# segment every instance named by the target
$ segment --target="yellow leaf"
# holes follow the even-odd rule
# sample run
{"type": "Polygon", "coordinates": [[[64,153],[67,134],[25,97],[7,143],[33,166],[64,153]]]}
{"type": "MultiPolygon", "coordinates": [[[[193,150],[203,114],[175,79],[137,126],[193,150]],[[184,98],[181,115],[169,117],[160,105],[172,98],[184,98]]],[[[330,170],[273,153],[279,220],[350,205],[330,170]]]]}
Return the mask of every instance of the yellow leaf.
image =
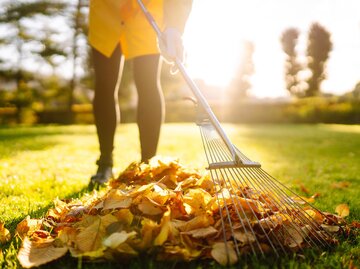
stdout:
{"type": "Polygon", "coordinates": [[[192,230],[201,228],[205,228],[211,225],[213,222],[212,218],[204,214],[204,215],[197,216],[190,220],[186,222],[181,225],[179,225],[179,229],[184,232],[187,232],[192,230]]]}
{"type": "Polygon", "coordinates": [[[129,238],[135,235],[136,235],[136,233],[135,231],[129,232],[129,233],[125,231],[120,231],[122,232],[117,232],[112,234],[103,241],[103,245],[110,248],[114,249],[118,247],[119,245],[123,243],[129,238]]]}
{"type": "Polygon", "coordinates": [[[113,213],[115,217],[117,217],[120,222],[126,224],[126,225],[130,225],[132,222],[134,218],[134,216],[129,209],[121,209],[114,213],[113,213]]]}
{"type": "Polygon", "coordinates": [[[211,252],[211,256],[220,264],[224,266],[227,266],[235,264],[238,260],[238,257],[234,249],[233,244],[232,242],[225,242],[227,243],[222,242],[218,242],[213,244],[211,252]]]}
{"type": "Polygon", "coordinates": [[[8,229],[5,228],[3,223],[1,221],[0,224],[0,243],[5,244],[3,243],[7,243],[11,239],[11,235],[8,229]]]}
{"type": "Polygon", "coordinates": [[[23,242],[22,246],[17,256],[20,263],[22,267],[27,268],[36,267],[49,262],[57,259],[65,255],[68,249],[67,247],[54,247],[54,241],[50,242],[46,241],[45,243],[31,242],[26,236],[23,242]]]}
{"type": "Polygon", "coordinates": [[[158,215],[162,213],[164,211],[160,209],[160,208],[156,206],[148,200],[146,198],[146,200],[144,199],[138,206],[139,210],[145,214],[148,215],[158,215]]]}
{"type": "Polygon", "coordinates": [[[167,239],[168,238],[171,226],[170,219],[170,210],[169,210],[165,212],[161,220],[160,225],[161,229],[159,234],[157,236],[154,241],[154,245],[157,246],[161,246],[167,239]]]}
{"type": "Polygon", "coordinates": [[[27,237],[25,236],[30,235],[35,231],[39,229],[41,229],[42,221],[37,219],[30,219],[30,216],[28,216],[18,224],[16,229],[16,233],[22,238],[27,237]]]}
{"type": "Polygon", "coordinates": [[[117,218],[110,214],[103,216],[97,216],[96,220],[92,224],[81,231],[76,237],[76,244],[79,250],[83,252],[90,252],[98,250],[102,245],[102,241],[106,233],[106,227],[112,223],[117,222],[117,218]]]}
{"type": "Polygon", "coordinates": [[[120,192],[119,190],[117,190],[110,192],[110,193],[104,201],[103,206],[103,210],[121,208],[129,208],[132,202],[132,198],[130,197],[128,197],[120,192]]]}
{"type": "Polygon", "coordinates": [[[136,255],[139,253],[133,249],[130,245],[126,243],[123,243],[117,247],[116,250],[117,252],[124,253],[130,255],[136,255]]]}
{"type": "Polygon", "coordinates": [[[340,217],[344,217],[343,218],[348,216],[349,214],[349,206],[346,204],[340,204],[336,207],[335,211],[340,217]]]}

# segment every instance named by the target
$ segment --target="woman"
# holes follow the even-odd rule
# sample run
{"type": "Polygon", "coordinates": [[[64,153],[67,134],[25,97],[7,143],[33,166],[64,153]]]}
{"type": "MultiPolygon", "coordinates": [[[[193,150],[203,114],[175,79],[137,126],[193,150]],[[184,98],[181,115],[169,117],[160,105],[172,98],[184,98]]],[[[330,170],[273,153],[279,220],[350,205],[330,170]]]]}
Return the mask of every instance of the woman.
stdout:
{"type": "MultiPolygon", "coordinates": [[[[156,153],[164,111],[163,98],[159,83],[160,65],[160,58],[156,35],[141,10],[136,0],[90,0],[89,30],[89,42],[92,48],[95,77],[95,94],[93,102],[93,109],[100,149],[100,156],[97,162],[98,168],[96,174],[91,177],[90,184],[104,184],[112,177],[114,138],[117,124],[119,120],[118,92],[123,68],[124,60],[132,59],[135,84],[138,95],[137,121],[140,135],[141,153],[141,161],[145,161],[154,156],[156,153]]],[[[145,0],[144,3],[163,31],[163,38],[160,46],[161,52],[170,61],[176,57],[182,59],[183,50],[181,36],[188,16],[190,12],[192,0],[145,0]]]]}

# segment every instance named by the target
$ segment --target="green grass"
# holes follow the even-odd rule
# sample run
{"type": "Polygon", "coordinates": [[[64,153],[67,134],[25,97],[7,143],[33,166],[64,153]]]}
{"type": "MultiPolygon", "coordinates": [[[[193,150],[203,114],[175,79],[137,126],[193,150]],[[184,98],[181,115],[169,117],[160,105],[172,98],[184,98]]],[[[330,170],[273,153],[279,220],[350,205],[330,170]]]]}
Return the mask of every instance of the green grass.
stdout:
{"type": "MultiPolygon", "coordinates": [[[[337,204],[346,203],[350,206],[350,214],[347,221],[360,220],[360,126],[330,125],[224,125],[225,130],[235,145],[253,160],[261,162],[265,170],[299,194],[307,195],[301,191],[300,183],[304,184],[311,193],[320,192],[320,196],[314,204],[324,211],[333,212],[337,204]],[[351,184],[348,188],[342,189],[331,188],[332,183],[346,181],[351,184]]],[[[40,126],[38,127],[18,127],[0,128],[0,219],[13,234],[18,222],[28,215],[35,218],[41,217],[52,204],[54,198],[78,197],[86,194],[89,177],[96,169],[95,162],[98,156],[97,140],[94,126],[40,126]]],[[[285,257],[277,260],[243,261],[241,266],[253,268],[349,268],[350,263],[359,266],[360,254],[359,236],[343,240],[335,250],[322,253],[306,253],[305,258],[285,257]]],[[[166,124],[163,129],[158,154],[177,157],[184,164],[196,167],[207,167],[202,144],[198,129],[194,124],[166,124]]],[[[116,172],[120,173],[130,162],[140,159],[136,124],[128,124],[118,127],[115,155],[116,172]]],[[[194,262],[189,264],[164,264],[140,258],[127,265],[116,264],[116,268],[179,268],[183,267],[194,268],[221,268],[213,263],[194,262]]],[[[16,256],[20,243],[15,237],[10,243],[0,246],[0,268],[21,268],[17,261],[16,256]]],[[[67,257],[42,268],[115,268],[114,264],[109,263],[93,264],[67,257]]]]}

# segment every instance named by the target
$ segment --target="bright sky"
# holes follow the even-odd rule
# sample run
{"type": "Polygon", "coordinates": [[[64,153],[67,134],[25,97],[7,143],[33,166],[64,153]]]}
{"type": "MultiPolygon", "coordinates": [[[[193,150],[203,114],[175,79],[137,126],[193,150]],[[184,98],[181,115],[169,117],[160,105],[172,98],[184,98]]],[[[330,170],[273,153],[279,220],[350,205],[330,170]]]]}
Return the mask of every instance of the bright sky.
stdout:
{"type": "Polygon", "coordinates": [[[311,23],[318,22],[332,34],[333,49],[327,66],[328,78],[322,85],[323,91],[334,93],[343,93],[353,89],[356,83],[360,81],[360,0],[195,0],[184,38],[188,56],[187,60],[188,70],[192,76],[204,79],[207,83],[224,87],[228,84],[234,74],[241,51],[241,40],[249,40],[254,42],[255,46],[254,60],[255,68],[255,73],[252,80],[253,87],[252,94],[261,97],[277,97],[286,96],[283,67],[285,58],[281,48],[280,37],[283,31],[290,27],[297,27],[301,32],[298,49],[299,53],[303,55],[306,49],[306,35],[311,23]]]}

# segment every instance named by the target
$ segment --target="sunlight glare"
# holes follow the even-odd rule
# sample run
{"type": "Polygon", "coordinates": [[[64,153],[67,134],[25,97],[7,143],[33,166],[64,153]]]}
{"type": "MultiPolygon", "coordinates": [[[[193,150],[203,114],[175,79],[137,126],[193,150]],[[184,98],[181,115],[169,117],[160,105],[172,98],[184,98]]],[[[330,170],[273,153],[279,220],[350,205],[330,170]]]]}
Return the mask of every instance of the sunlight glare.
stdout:
{"type": "Polygon", "coordinates": [[[226,5],[219,5],[219,1],[213,0],[200,0],[194,1],[192,13],[189,19],[184,37],[184,42],[187,53],[187,64],[189,71],[193,77],[201,78],[208,84],[225,87],[230,83],[238,67],[242,51],[242,43],[243,37],[237,19],[239,8],[240,8],[239,1],[233,0],[227,1],[226,5]]]}

